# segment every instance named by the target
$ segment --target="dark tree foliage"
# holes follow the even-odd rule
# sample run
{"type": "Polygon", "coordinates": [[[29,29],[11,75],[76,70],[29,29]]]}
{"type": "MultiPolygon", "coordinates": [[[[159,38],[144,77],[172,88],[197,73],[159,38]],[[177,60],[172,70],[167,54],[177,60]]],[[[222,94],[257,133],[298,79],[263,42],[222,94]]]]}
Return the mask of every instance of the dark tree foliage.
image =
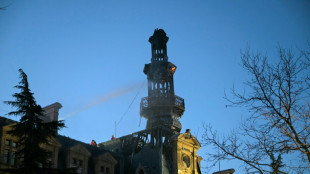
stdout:
{"type": "Polygon", "coordinates": [[[209,158],[214,164],[220,160],[227,160],[236,159],[243,162],[247,172],[264,173],[300,173],[309,172],[310,164],[310,70],[310,52],[300,50],[299,55],[294,55],[291,50],[279,48],[279,57],[277,62],[273,63],[268,62],[268,57],[261,54],[252,54],[248,48],[241,57],[243,67],[251,77],[249,80],[244,83],[246,87],[243,92],[233,87],[231,90],[231,96],[224,95],[230,105],[228,106],[241,106],[248,109],[249,114],[242,122],[239,129],[234,130],[228,136],[219,136],[215,130],[210,126],[205,126],[205,133],[203,139],[204,144],[208,145],[220,150],[220,153],[211,153],[207,154],[209,158]]]}
{"type": "Polygon", "coordinates": [[[42,171],[42,168],[49,167],[46,164],[49,153],[40,146],[43,144],[47,144],[49,139],[57,135],[57,130],[58,130],[64,127],[64,123],[61,121],[56,121],[44,123],[42,119],[43,115],[43,110],[40,105],[37,104],[29,87],[27,76],[22,69],[19,69],[21,81],[14,87],[20,90],[22,92],[13,94],[15,101],[6,101],[4,102],[18,109],[7,114],[21,117],[20,122],[13,126],[9,134],[18,137],[18,144],[19,148],[16,154],[20,161],[20,167],[23,173],[38,173],[38,171],[42,171]]]}

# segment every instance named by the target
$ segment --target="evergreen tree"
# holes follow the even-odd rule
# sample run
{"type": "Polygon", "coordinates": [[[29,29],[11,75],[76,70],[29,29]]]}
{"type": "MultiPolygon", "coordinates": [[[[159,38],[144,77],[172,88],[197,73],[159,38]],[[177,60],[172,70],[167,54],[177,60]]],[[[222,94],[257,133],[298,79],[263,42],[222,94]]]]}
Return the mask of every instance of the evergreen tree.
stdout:
{"type": "Polygon", "coordinates": [[[57,130],[58,130],[64,127],[64,123],[61,121],[56,121],[44,123],[42,119],[44,112],[40,105],[37,104],[29,87],[27,76],[22,69],[19,69],[21,81],[14,87],[21,90],[21,92],[13,94],[15,101],[6,101],[4,102],[18,109],[12,112],[8,113],[8,115],[21,116],[20,122],[13,126],[9,134],[18,137],[18,144],[19,148],[16,154],[20,161],[20,169],[22,169],[23,173],[38,173],[39,170],[42,171],[42,168],[49,167],[45,165],[47,161],[49,154],[46,150],[42,149],[40,145],[48,143],[48,139],[57,135],[57,130]]]}

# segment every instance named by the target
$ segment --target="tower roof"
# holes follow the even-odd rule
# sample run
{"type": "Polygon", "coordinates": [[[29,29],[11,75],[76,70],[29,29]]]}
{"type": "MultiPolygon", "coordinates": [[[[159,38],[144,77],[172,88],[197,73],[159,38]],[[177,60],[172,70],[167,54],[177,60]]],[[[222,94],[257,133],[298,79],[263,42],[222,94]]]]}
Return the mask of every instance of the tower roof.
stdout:
{"type": "Polygon", "coordinates": [[[166,45],[167,41],[168,43],[169,37],[168,38],[164,30],[162,29],[155,29],[153,34],[154,35],[150,37],[149,40],[150,43],[154,43],[156,41],[164,42],[166,45]]]}

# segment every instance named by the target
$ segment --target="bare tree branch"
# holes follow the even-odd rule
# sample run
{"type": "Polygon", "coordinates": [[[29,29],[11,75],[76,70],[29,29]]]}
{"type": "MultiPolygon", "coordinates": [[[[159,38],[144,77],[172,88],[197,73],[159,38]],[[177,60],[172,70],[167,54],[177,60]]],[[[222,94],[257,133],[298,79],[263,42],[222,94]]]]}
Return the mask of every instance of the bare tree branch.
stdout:
{"type": "Polygon", "coordinates": [[[217,161],[225,159],[237,159],[243,162],[247,171],[263,173],[285,173],[297,171],[297,164],[287,164],[286,157],[293,153],[302,156],[298,159],[307,159],[298,164],[298,171],[304,171],[309,169],[310,163],[310,105],[309,101],[310,97],[310,80],[309,76],[310,64],[310,51],[299,50],[300,56],[294,55],[290,49],[278,48],[279,55],[278,62],[269,64],[267,56],[260,53],[251,53],[250,49],[246,49],[241,55],[242,67],[251,75],[250,79],[244,82],[245,90],[241,92],[233,86],[230,98],[225,92],[224,97],[230,104],[226,106],[241,106],[247,108],[251,114],[243,121],[238,131],[234,131],[226,137],[219,137],[216,132],[209,126],[205,127],[205,133],[203,139],[204,145],[210,145],[221,150],[222,154],[210,154],[209,160],[217,161]],[[246,137],[242,139],[238,137],[246,137]]]}

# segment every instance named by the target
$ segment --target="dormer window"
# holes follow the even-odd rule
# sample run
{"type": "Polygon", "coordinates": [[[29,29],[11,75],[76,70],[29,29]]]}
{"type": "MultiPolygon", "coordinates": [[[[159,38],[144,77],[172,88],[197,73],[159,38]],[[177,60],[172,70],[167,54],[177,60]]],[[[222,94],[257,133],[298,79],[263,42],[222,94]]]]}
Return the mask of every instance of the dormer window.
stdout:
{"type": "Polygon", "coordinates": [[[75,165],[77,165],[77,159],[75,158],[72,159],[72,164],[75,165]]]}
{"type": "Polygon", "coordinates": [[[78,166],[82,166],[83,165],[83,161],[79,159],[75,158],[73,158],[72,161],[72,165],[78,167],[78,166]]]}
{"type": "Polygon", "coordinates": [[[13,141],[12,140],[12,145],[10,146],[14,147],[17,147],[17,143],[13,141]]]}
{"type": "Polygon", "coordinates": [[[5,145],[8,146],[10,146],[11,142],[10,140],[6,139],[5,141],[5,145]]]}
{"type": "Polygon", "coordinates": [[[82,166],[83,165],[83,161],[82,160],[78,160],[77,163],[78,166],[82,166]]]}

